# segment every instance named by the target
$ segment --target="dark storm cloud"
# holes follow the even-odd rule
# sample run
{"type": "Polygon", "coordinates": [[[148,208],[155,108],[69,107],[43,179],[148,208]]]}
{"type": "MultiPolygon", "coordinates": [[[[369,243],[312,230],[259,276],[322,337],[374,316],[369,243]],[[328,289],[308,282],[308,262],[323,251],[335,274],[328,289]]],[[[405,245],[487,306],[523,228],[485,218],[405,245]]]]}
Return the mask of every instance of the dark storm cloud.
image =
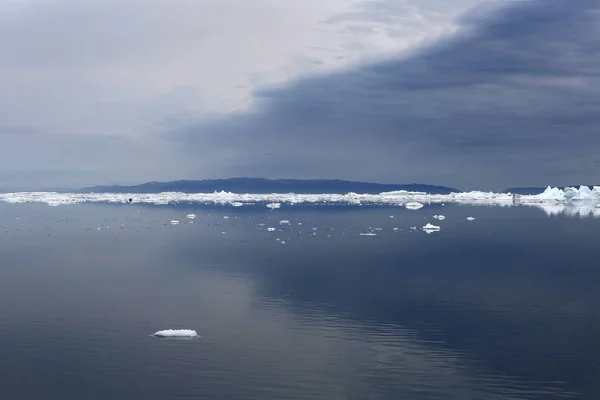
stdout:
{"type": "Polygon", "coordinates": [[[174,140],[182,140],[192,150],[221,162],[223,172],[238,175],[248,171],[258,175],[307,177],[311,176],[396,181],[423,181],[469,187],[500,188],[504,186],[593,182],[597,177],[596,155],[600,150],[600,137],[597,130],[600,118],[600,0],[543,0],[511,3],[507,8],[476,10],[462,17],[463,28],[458,35],[399,59],[393,59],[330,75],[301,80],[286,87],[260,91],[256,95],[258,106],[255,112],[195,125],[169,133],[174,140]]]}

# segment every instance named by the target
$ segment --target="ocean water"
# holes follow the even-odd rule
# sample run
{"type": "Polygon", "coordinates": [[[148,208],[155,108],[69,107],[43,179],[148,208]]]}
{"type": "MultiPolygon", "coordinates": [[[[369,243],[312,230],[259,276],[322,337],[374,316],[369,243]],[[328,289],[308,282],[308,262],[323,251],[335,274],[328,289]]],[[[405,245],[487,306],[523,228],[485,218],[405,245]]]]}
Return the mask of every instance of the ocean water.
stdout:
{"type": "Polygon", "coordinates": [[[54,207],[39,204],[1,205],[0,213],[0,399],[463,399],[600,399],[600,219],[548,215],[538,209],[523,207],[428,206],[415,212],[398,207],[286,206],[272,211],[262,205],[238,207],[162,206],[84,204],[54,207]],[[187,340],[155,338],[152,333],[168,328],[195,329],[201,337],[187,340]],[[441,226],[441,231],[428,234],[420,229],[428,222],[441,226]],[[447,216],[442,222],[432,218],[434,213],[447,216]]]}

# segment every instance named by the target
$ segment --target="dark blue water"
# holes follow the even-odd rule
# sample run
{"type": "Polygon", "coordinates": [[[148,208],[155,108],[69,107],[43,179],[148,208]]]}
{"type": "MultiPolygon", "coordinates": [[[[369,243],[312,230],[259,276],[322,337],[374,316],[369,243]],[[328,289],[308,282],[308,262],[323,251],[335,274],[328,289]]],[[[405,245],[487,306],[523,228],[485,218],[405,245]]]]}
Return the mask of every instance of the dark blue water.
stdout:
{"type": "Polygon", "coordinates": [[[72,206],[0,205],[0,399],[560,399],[599,399],[600,391],[600,219],[551,217],[536,209],[438,206],[415,211],[386,207],[285,207],[271,212],[263,206],[215,208],[85,204],[72,206]],[[168,328],[196,328],[201,338],[190,340],[157,339],[150,334],[168,328]],[[430,236],[419,229],[429,221],[443,228],[430,236]],[[185,217],[190,211],[198,216],[191,224],[185,217]],[[430,217],[442,213],[448,218],[438,222],[430,217]],[[377,236],[360,236],[369,231],[377,236]],[[182,222],[171,226],[172,218],[182,222]]]}

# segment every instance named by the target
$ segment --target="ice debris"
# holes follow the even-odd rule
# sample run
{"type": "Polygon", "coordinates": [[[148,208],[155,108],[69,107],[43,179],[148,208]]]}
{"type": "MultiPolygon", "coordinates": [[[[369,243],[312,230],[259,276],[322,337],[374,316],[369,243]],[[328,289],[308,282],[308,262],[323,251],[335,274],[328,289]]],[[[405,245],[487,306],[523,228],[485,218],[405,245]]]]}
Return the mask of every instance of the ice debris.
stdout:
{"type": "Polygon", "coordinates": [[[472,221],[476,219],[475,218],[470,216],[468,217],[467,218],[468,221],[472,221]]]}
{"type": "Polygon", "coordinates": [[[282,225],[286,225],[290,224],[290,221],[288,220],[283,220],[279,221],[279,224],[282,225]]]}
{"type": "Polygon", "coordinates": [[[188,329],[169,329],[165,330],[158,331],[152,335],[154,336],[164,338],[191,338],[198,337],[198,333],[194,330],[188,329]]]}
{"type": "Polygon", "coordinates": [[[189,219],[195,219],[196,217],[196,215],[192,213],[190,214],[188,214],[187,217],[189,219]]]}
{"type": "Polygon", "coordinates": [[[416,210],[420,209],[424,207],[424,205],[418,202],[410,202],[406,204],[405,203],[405,208],[409,209],[410,210],[416,210]]]}
{"type": "Polygon", "coordinates": [[[443,215],[434,215],[433,218],[439,220],[443,220],[447,218],[443,215]]]}
{"type": "Polygon", "coordinates": [[[170,221],[171,225],[177,225],[181,222],[178,220],[174,220],[170,221]]]}
{"type": "Polygon", "coordinates": [[[422,227],[422,228],[425,232],[430,233],[438,231],[442,228],[438,226],[433,225],[429,223],[422,227]]]}
{"type": "Polygon", "coordinates": [[[272,210],[277,209],[278,209],[282,206],[281,205],[280,203],[270,203],[266,205],[266,207],[272,209],[272,210]]]}
{"type": "Polygon", "coordinates": [[[277,229],[273,227],[269,227],[268,226],[267,231],[272,232],[276,230],[277,229]]]}

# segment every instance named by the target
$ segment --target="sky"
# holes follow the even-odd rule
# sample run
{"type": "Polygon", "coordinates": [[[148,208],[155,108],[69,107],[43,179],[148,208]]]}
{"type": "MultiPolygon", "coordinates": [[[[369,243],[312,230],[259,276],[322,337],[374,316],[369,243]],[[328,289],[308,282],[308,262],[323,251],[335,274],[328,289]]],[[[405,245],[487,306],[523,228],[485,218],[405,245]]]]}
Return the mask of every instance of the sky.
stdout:
{"type": "Polygon", "coordinates": [[[72,188],[101,184],[126,184],[160,180],[224,178],[242,176],[274,178],[333,178],[391,183],[428,183],[467,189],[501,190],[507,187],[584,184],[600,184],[600,0],[251,0],[0,0],[0,188],[72,188]]]}

